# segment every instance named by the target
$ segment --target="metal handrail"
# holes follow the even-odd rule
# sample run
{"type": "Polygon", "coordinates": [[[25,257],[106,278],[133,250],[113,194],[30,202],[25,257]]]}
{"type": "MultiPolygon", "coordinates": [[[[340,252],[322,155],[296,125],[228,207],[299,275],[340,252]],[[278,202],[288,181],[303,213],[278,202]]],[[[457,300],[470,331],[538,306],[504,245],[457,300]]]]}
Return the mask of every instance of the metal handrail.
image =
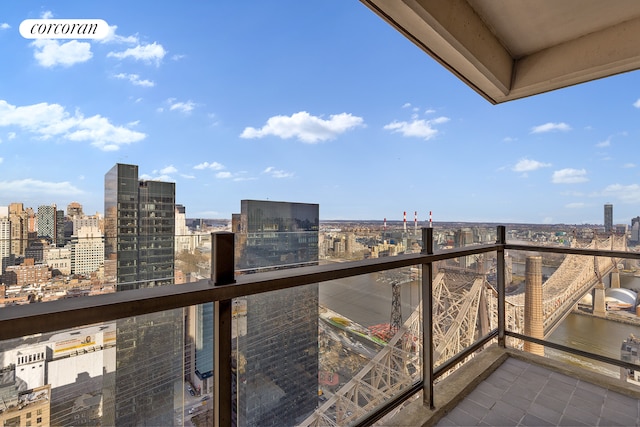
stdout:
{"type": "Polygon", "coordinates": [[[85,325],[216,301],[224,300],[315,283],[433,262],[494,251],[501,249],[558,253],[636,259],[640,259],[640,252],[631,252],[514,244],[507,243],[472,246],[441,251],[435,254],[411,254],[349,262],[281,270],[238,276],[234,284],[213,287],[209,280],[180,285],[148,288],[95,296],[59,300],[43,303],[3,307],[0,311],[0,340],[4,340],[77,327],[85,325]]]}
{"type": "MultiPolygon", "coordinates": [[[[215,274],[212,270],[212,279],[181,285],[152,287],[89,297],[56,300],[49,302],[0,308],[0,341],[14,339],[104,322],[212,302],[228,304],[233,299],[273,291],[406,267],[420,265],[431,271],[434,262],[495,251],[498,253],[498,291],[504,295],[504,250],[511,250],[636,259],[640,259],[640,253],[594,249],[514,244],[506,242],[504,238],[504,227],[500,226],[498,230],[501,237],[497,243],[445,250],[434,254],[427,250],[419,254],[409,254],[382,258],[271,271],[239,276],[216,283],[215,274]]],[[[480,348],[488,341],[496,338],[503,347],[505,335],[536,342],[566,351],[572,351],[567,347],[504,330],[504,318],[497,329],[434,371],[433,366],[426,368],[422,381],[411,388],[417,390],[421,388],[429,394],[432,402],[433,382],[448,366],[452,366],[480,348]]],[[[612,359],[604,361],[628,368],[633,365],[612,359]]],[[[430,347],[431,334],[424,331],[425,347],[430,347]]],[[[499,316],[504,316],[504,297],[499,303],[499,316]]],[[[603,360],[596,355],[583,353],[587,357],[603,360]]],[[[430,283],[423,282],[423,292],[430,287],[430,283]]],[[[431,365],[433,361],[428,355],[424,357],[431,365]]],[[[424,324],[430,324],[431,319],[426,319],[424,324]]]]}
{"type": "Polygon", "coordinates": [[[213,286],[210,280],[201,280],[190,284],[146,288],[95,296],[56,300],[44,303],[10,306],[0,309],[0,341],[87,325],[211,302],[222,301],[261,293],[328,281],[449,259],[457,257],[495,251],[499,245],[484,245],[448,250],[433,255],[411,254],[350,262],[305,267],[237,276],[236,283],[225,285],[213,286]]]}

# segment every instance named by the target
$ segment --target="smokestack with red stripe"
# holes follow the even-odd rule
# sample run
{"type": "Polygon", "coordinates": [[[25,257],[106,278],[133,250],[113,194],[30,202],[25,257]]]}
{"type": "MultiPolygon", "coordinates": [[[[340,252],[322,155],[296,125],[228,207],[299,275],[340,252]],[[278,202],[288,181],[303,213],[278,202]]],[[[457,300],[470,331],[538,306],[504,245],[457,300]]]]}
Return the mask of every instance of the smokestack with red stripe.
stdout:
{"type": "Polygon", "coordinates": [[[384,231],[386,232],[387,227],[386,218],[386,217],[384,218],[383,227],[384,231]]]}
{"type": "Polygon", "coordinates": [[[430,210],[429,215],[429,228],[432,228],[432,213],[430,210]]]}
{"type": "Polygon", "coordinates": [[[406,212],[405,210],[403,216],[403,221],[404,231],[406,234],[407,229],[406,218],[406,212]]]}
{"type": "Polygon", "coordinates": [[[414,211],[414,234],[417,235],[417,226],[418,222],[417,211],[414,211]]]}

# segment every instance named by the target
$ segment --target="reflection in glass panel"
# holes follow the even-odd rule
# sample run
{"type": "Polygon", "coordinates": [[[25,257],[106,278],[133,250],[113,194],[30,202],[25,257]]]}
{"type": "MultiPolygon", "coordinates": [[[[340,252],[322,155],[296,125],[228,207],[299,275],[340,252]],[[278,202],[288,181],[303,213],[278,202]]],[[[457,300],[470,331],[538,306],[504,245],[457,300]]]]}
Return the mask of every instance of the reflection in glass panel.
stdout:
{"type": "Polygon", "coordinates": [[[234,367],[237,378],[237,397],[235,401],[238,425],[263,425],[271,419],[275,425],[283,425],[283,413],[296,414],[287,425],[325,425],[329,420],[342,426],[370,412],[414,383],[421,377],[420,306],[420,270],[418,266],[324,282],[290,290],[270,292],[252,297],[233,300],[234,367]]]}
{"type": "MultiPolygon", "coordinates": [[[[109,323],[11,340],[0,343],[2,390],[2,410],[0,417],[6,423],[16,417],[25,417],[27,411],[42,418],[42,425],[91,425],[102,424],[103,408],[103,398],[106,386],[113,381],[116,365],[116,323],[109,323]]],[[[19,425],[25,425],[24,418],[19,425]]]]}
{"type": "MultiPolygon", "coordinates": [[[[182,425],[192,407],[203,413],[212,408],[210,399],[203,399],[208,390],[197,390],[191,396],[192,382],[185,383],[185,377],[194,365],[188,364],[185,355],[193,346],[182,332],[182,321],[186,308],[132,317],[113,322],[84,326],[69,330],[41,334],[0,342],[0,423],[11,423],[17,416],[20,420],[17,425],[24,425],[28,413],[32,415],[32,424],[49,425],[182,425]]],[[[192,337],[194,331],[186,331],[192,337]]]]}
{"type": "MultiPolygon", "coordinates": [[[[257,425],[264,426],[295,425],[317,407],[318,356],[318,285],[308,285],[303,287],[249,296],[234,301],[235,318],[233,347],[234,351],[234,422],[238,425],[257,425]]],[[[233,215],[232,229],[236,234],[235,268],[242,274],[318,264],[319,205],[314,204],[250,200],[241,200],[241,213],[233,215]]]]}

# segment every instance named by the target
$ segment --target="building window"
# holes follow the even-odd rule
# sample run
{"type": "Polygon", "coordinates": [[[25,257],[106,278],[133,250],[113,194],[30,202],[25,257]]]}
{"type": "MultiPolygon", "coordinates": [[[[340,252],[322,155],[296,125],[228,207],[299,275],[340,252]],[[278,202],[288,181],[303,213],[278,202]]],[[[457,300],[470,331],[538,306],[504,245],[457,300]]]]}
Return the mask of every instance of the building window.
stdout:
{"type": "Polygon", "coordinates": [[[42,421],[42,417],[38,417],[36,421],[38,422],[36,423],[41,423],[42,421]]]}

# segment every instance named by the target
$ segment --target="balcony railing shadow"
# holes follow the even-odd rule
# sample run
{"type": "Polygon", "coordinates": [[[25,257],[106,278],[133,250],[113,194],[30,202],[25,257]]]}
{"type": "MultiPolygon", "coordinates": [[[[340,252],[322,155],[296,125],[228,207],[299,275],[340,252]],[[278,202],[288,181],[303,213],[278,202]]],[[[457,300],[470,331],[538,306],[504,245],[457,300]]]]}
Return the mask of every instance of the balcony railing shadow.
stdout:
{"type": "MultiPolygon", "coordinates": [[[[499,226],[497,243],[454,249],[433,253],[432,229],[423,229],[423,253],[272,271],[236,276],[233,261],[233,233],[213,233],[212,238],[212,268],[211,279],[180,286],[164,286],[113,293],[86,298],[64,299],[41,304],[6,307],[0,311],[0,341],[8,340],[63,330],[213,302],[214,307],[214,424],[224,426],[233,423],[232,365],[232,350],[233,299],[374,273],[415,266],[422,266],[420,289],[422,294],[420,372],[422,377],[382,404],[351,421],[355,425],[370,425],[384,419],[385,423],[394,423],[393,418],[386,418],[400,405],[411,402],[421,408],[421,424],[432,424],[454,408],[456,400],[468,394],[484,374],[454,374],[444,377],[472,356],[485,354],[486,360],[476,357],[462,368],[475,367],[486,374],[499,366],[508,358],[519,358],[523,352],[508,348],[510,340],[530,342],[616,366],[623,369],[640,370],[639,365],[557,344],[509,329],[506,319],[505,300],[505,250],[512,250],[636,259],[640,259],[640,254],[631,252],[512,244],[506,243],[504,227],[499,226]],[[440,261],[469,256],[477,256],[491,252],[496,253],[496,325],[482,328],[482,336],[447,360],[436,360],[434,344],[434,306],[434,264],[440,261]],[[464,385],[451,399],[447,398],[443,386],[459,381],[464,385]],[[422,397],[415,401],[417,394],[422,397]]],[[[542,359],[529,358],[527,363],[544,365],[542,359]]],[[[632,390],[627,395],[637,397],[632,390]]],[[[627,390],[626,386],[616,389],[622,391],[627,390]]],[[[403,417],[410,413],[402,410],[403,417]]],[[[460,326],[454,322],[451,327],[460,326]]]]}

